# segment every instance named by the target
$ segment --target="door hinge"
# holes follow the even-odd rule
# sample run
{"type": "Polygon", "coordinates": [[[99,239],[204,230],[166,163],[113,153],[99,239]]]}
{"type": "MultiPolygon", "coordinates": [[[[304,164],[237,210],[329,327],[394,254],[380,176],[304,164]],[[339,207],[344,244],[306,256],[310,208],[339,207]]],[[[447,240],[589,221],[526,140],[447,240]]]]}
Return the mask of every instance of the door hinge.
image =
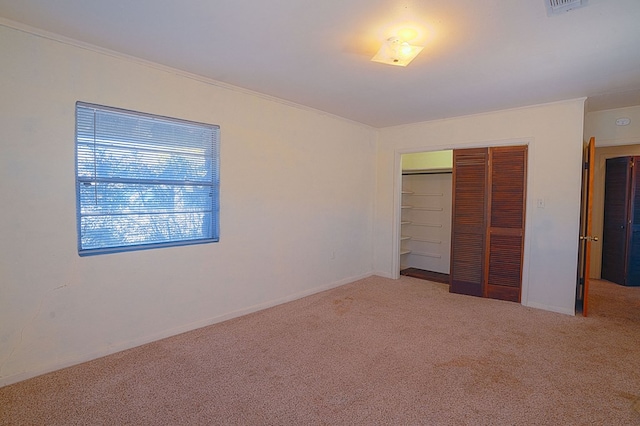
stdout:
{"type": "Polygon", "coordinates": [[[586,171],[589,167],[589,162],[584,162],[584,168],[586,171]]]}

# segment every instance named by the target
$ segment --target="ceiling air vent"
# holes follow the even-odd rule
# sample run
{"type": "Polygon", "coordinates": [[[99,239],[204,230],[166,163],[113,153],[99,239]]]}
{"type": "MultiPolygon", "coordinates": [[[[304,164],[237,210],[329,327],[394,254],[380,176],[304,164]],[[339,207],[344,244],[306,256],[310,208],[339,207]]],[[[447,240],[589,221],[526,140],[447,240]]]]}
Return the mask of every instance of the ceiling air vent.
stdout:
{"type": "Polygon", "coordinates": [[[583,6],[583,0],[545,0],[548,16],[553,15],[560,14],[579,7],[583,6]]]}

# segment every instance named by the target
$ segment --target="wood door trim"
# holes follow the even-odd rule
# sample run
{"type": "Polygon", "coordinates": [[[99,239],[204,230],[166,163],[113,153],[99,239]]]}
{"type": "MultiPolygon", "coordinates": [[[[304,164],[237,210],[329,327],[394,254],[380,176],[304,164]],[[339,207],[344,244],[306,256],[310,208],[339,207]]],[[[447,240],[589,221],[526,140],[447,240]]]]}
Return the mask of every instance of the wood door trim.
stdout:
{"type": "Polygon", "coordinates": [[[589,280],[590,269],[592,226],[593,198],[595,166],[595,138],[591,136],[587,148],[587,169],[586,208],[585,231],[583,263],[583,288],[582,313],[585,318],[588,314],[588,304],[589,280]]]}

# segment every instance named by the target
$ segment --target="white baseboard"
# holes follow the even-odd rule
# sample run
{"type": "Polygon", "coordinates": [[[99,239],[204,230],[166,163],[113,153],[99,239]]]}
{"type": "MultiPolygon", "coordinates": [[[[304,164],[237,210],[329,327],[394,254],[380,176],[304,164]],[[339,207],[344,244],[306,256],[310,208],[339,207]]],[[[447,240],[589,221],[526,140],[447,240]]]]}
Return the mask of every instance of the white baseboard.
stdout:
{"type": "Polygon", "coordinates": [[[386,272],[381,271],[377,271],[370,274],[373,275],[379,276],[381,277],[391,279],[398,279],[392,275],[386,272]]]}
{"type": "Polygon", "coordinates": [[[109,355],[193,330],[252,313],[334,288],[375,275],[372,273],[367,273],[346,278],[297,293],[227,313],[218,316],[187,324],[137,339],[120,343],[95,351],[59,360],[43,368],[19,373],[0,378],[0,388],[9,385],[35,377],[109,355]]]}
{"type": "Polygon", "coordinates": [[[522,305],[525,306],[543,310],[548,311],[564,314],[572,316],[575,316],[575,310],[561,307],[543,304],[533,302],[522,305]]]}

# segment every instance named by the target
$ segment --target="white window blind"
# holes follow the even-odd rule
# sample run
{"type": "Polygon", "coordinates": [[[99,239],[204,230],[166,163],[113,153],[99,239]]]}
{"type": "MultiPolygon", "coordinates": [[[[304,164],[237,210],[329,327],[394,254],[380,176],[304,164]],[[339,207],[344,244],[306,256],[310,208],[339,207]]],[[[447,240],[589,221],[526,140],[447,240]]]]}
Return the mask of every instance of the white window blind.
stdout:
{"type": "Polygon", "coordinates": [[[76,106],[76,171],[78,250],[80,255],[85,255],[219,241],[219,126],[186,121],[78,102],[76,106]]]}

